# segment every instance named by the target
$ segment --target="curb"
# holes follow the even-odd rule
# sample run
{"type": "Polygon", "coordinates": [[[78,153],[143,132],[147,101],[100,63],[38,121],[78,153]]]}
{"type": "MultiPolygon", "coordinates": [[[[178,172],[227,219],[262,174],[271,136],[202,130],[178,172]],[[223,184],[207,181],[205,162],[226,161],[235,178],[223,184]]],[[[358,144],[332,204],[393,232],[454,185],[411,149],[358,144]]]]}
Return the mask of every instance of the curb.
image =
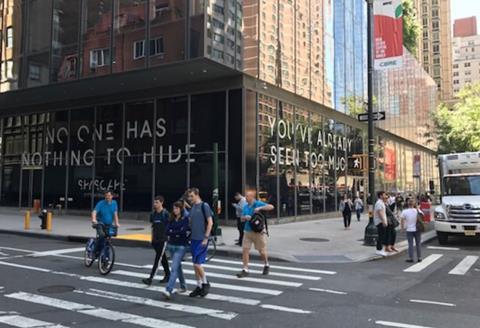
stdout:
{"type": "MultiPolygon", "coordinates": [[[[33,232],[26,231],[10,230],[0,229],[0,234],[7,234],[34,238],[56,240],[69,242],[82,243],[86,243],[91,237],[68,235],[49,234],[45,233],[33,232]]],[[[151,248],[151,243],[147,241],[142,241],[123,239],[114,239],[114,245],[122,247],[128,247],[151,248]]],[[[238,252],[236,251],[222,249],[217,248],[216,255],[241,258],[241,248],[238,252]]],[[[269,259],[282,262],[292,262],[284,257],[273,254],[269,255],[269,259]]],[[[257,260],[259,260],[260,256],[256,254],[251,254],[250,258],[257,260]]]]}
{"type": "MultiPolygon", "coordinates": [[[[397,256],[401,255],[407,251],[408,249],[408,242],[409,241],[405,240],[397,244],[397,249],[400,250],[396,253],[390,254],[385,257],[378,255],[374,255],[364,260],[360,261],[361,262],[366,262],[378,260],[397,256]]],[[[436,230],[432,230],[422,234],[421,243],[422,245],[436,238],[436,230]]]]}

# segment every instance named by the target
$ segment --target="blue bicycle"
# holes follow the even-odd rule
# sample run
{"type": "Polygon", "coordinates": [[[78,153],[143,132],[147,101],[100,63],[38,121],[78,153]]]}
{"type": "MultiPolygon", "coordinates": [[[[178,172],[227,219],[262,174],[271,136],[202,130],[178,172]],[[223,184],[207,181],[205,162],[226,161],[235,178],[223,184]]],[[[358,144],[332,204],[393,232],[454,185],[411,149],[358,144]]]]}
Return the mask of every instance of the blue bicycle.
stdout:
{"type": "Polygon", "coordinates": [[[84,254],[84,263],[86,267],[91,267],[97,258],[98,260],[98,269],[101,275],[106,275],[110,273],[113,268],[115,260],[115,250],[111,242],[111,238],[117,235],[117,227],[112,225],[113,226],[107,226],[101,223],[97,223],[92,225],[92,226],[97,232],[96,238],[92,238],[88,240],[86,246],[84,254]],[[105,237],[105,241],[103,247],[99,250],[95,251],[96,246],[99,242],[99,237],[98,228],[100,228],[103,230],[105,237]]]}

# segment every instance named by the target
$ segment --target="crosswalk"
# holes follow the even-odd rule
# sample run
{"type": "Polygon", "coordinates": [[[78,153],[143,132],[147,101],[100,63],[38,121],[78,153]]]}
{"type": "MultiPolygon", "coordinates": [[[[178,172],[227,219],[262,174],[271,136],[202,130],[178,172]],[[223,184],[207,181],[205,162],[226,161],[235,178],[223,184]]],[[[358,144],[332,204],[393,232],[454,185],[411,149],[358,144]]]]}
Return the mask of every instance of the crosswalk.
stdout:
{"type": "Polygon", "coordinates": [[[456,260],[453,261],[453,268],[451,261],[441,263],[440,259],[444,258],[444,254],[436,253],[429,255],[422,261],[412,265],[403,270],[404,272],[409,273],[421,273],[426,271],[431,270],[437,269],[446,266],[450,266],[448,274],[449,275],[463,276],[472,271],[472,269],[479,259],[479,256],[468,255],[463,257],[460,261],[456,260]]]}
{"type": "MultiPolygon", "coordinates": [[[[49,328],[56,327],[61,328],[75,325],[74,321],[49,322],[54,320],[43,321],[44,317],[37,317],[37,311],[22,314],[22,309],[30,308],[27,305],[40,307],[46,311],[51,310],[104,320],[106,326],[116,323],[134,327],[190,328],[198,326],[199,322],[191,318],[205,318],[226,322],[236,319],[243,313],[249,313],[257,307],[286,315],[308,315],[314,312],[313,308],[294,307],[289,304],[280,305],[275,299],[296,289],[302,289],[308,292],[313,292],[312,287],[321,287],[315,284],[337,273],[333,271],[311,269],[285,265],[271,265],[271,275],[263,277],[260,270],[251,269],[249,277],[239,279],[234,275],[242,269],[242,262],[228,259],[215,258],[205,266],[212,290],[203,300],[189,298],[187,294],[177,294],[173,300],[167,301],[162,297],[165,287],[156,283],[146,287],[140,280],[146,277],[152,266],[124,263],[119,262],[109,276],[98,276],[94,270],[83,269],[81,262],[82,258],[77,250],[73,250],[45,251],[14,258],[0,259],[0,266],[15,270],[32,272],[37,275],[49,275],[55,282],[55,276],[78,281],[78,287],[71,292],[51,295],[42,293],[35,289],[16,290],[0,287],[2,301],[10,300],[15,312],[0,312],[0,327],[49,328]],[[77,269],[66,271],[49,268],[52,256],[74,263],[72,267],[77,269]],[[136,311],[147,307],[148,311],[136,311]]],[[[187,283],[191,290],[196,284],[193,268],[190,262],[186,261],[183,265],[187,283]]],[[[251,263],[253,268],[263,267],[262,263],[251,263]]]]}

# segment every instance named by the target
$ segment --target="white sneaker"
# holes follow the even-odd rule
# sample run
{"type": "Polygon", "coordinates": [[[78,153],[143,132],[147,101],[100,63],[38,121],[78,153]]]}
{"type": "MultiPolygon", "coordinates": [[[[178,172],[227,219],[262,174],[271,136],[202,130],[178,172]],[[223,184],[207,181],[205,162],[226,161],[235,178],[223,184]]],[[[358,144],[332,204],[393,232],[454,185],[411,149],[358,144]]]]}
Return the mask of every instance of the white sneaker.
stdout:
{"type": "Polygon", "coordinates": [[[376,253],[376,255],[379,255],[385,257],[387,256],[387,253],[383,250],[377,250],[376,253]]]}
{"type": "Polygon", "coordinates": [[[187,293],[187,288],[180,288],[178,291],[179,294],[183,294],[187,293]]]}
{"type": "Polygon", "coordinates": [[[164,295],[165,300],[171,300],[172,296],[172,293],[171,293],[167,291],[166,292],[165,290],[164,295]]]}

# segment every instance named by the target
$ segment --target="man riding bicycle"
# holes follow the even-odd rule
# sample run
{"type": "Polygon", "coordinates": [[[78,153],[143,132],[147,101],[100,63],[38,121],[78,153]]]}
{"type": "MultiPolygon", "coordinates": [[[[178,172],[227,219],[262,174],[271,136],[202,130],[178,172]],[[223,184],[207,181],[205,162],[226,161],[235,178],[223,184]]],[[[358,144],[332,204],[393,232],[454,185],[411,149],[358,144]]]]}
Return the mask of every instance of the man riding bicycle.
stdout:
{"type": "Polygon", "coordinates": [[[95,244],[94,254],[98,254],[103,248],[105,244],[105,240],[107,236],[113,221],[115,221],[115,226],[119,228],[118,204],[113,198],[113,193],[107,189],[104,193],[105,199],[98,202],[92,212],[92,225],[96,228],[98,236],[98,243],[95,244]]]}

